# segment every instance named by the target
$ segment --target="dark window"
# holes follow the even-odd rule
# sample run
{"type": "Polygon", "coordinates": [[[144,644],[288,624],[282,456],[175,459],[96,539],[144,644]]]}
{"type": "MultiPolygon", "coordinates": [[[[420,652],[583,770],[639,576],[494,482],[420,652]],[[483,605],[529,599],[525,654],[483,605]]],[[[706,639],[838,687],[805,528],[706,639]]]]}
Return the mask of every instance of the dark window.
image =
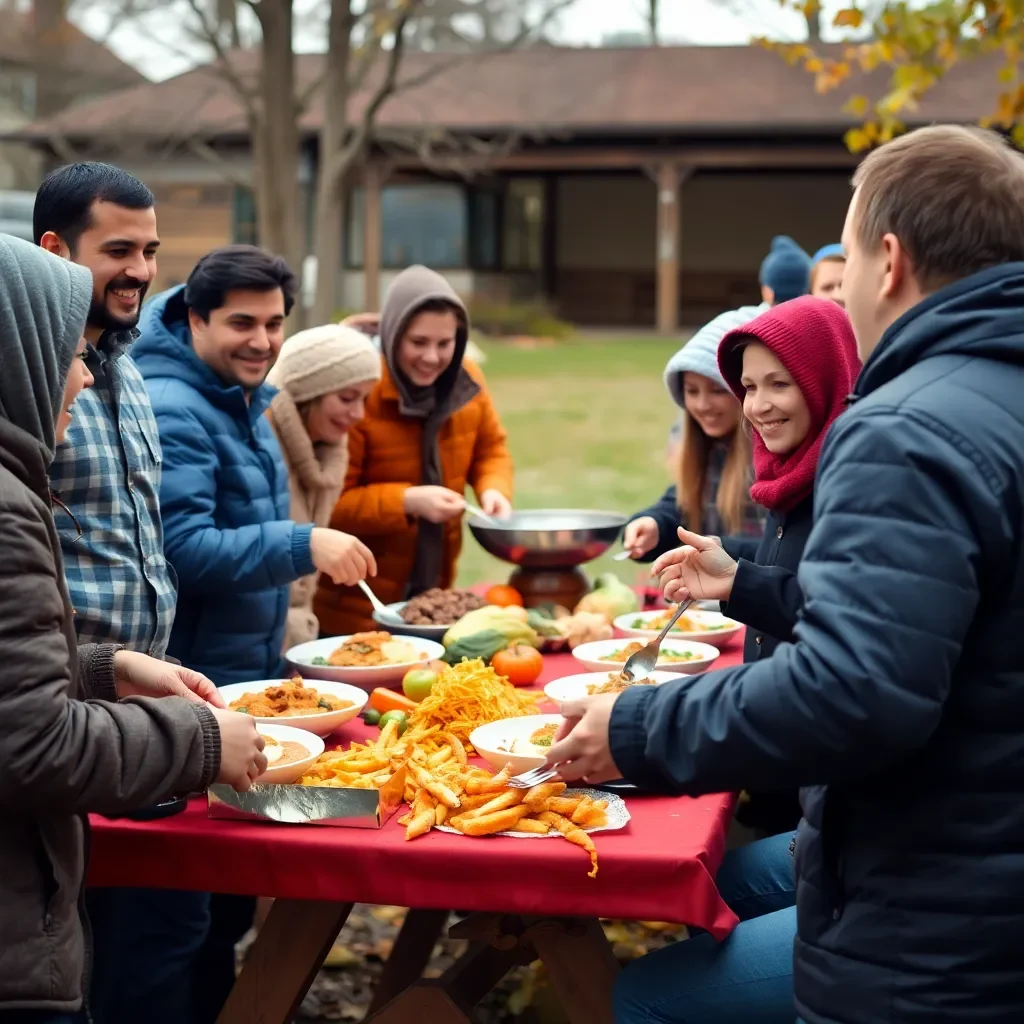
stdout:
{"type": "Polygon", "coordinates": [[[532,178],[516,178],[509,181],[505,199],[502,264],[505,270],[536,271],[541,269],[543,261],[543,239],[545,216],[545,190],[543,180],[532,178]]]}
{"type": "Polygon", "coordinates": [[[254,195],[249,188],[235,187],[233,198],[233,239],[234,243],[258,245],[257,214],[254,195]]]}
{"type": "Polygon", "coordinates": [[[497,270],[500,265],[500,252],[502,193],[494,190],[473,189],[470,194],[469,243],[470,266],[474,269],[483,270],[497,270]]]}

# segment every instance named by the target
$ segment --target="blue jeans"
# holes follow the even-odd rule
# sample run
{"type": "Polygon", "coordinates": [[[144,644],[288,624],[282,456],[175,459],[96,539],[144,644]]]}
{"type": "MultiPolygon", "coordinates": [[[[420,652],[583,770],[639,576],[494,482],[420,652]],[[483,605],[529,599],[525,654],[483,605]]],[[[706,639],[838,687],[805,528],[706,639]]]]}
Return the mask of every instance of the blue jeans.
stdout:
{"type": "Polygon", "coordinates": [[[793,1024],[795,1017],[792,974],[793,942],[796,934],[795,881],[792,857],[788,849],[794,833],[784,833],[726,853],[716,880],[722,897],[742,921],[725,941],[719,943],[706,933],[650,953],[633,962],[619,975],[614,994],[615,1024],[793,1024]]]}

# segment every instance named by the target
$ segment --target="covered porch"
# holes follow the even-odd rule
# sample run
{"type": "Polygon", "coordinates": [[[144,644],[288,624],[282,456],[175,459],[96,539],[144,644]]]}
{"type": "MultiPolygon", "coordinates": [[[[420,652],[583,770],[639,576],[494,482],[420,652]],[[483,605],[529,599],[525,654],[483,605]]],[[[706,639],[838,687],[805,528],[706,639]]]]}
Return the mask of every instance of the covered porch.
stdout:
{"type": "Polygon", "coordinates": [[[459,292],[474,303],[543,303],[558,317],[585,326],[652,327],[669,334],[682,325],[701,323],[723,309],[758,300],[757,270],[773,235],[785,232],[809,249],[838,240],[849,197],[849,176],[856,159],[835,143],[756,143],[674,148],[652,142],[648,145],[533,148],[507,155],[470,174],[444,176],[376,154],[364,167],[361,182],[350,191],[345,246],[344,304],[347,309],[377,309],[383,291],[399,269],[421,261],[445,273],[459,292]]]}

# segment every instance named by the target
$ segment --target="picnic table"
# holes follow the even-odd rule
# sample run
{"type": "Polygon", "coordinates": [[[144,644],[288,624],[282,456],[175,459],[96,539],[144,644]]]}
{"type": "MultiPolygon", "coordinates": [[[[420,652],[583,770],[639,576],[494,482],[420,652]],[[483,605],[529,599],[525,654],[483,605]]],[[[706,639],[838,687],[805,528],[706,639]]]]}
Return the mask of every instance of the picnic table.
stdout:
{"type": "MultiPolygon", "coordinates": [[[[733,794],[696,798],[626,797],[631,820],[623,830],[595,833],[601,870],[595,880],[587,877],[589,863],[582,849],[556,839],[470,838],[435,831],[409,843],[394,817],[379,829],[267,824],[208,818],[205,797],[193,797],[183,814],[143,823],[94,816],[89,885],[165,888],[274,897],[274,903],[219,1019],[220,1024],[289,1024],[355,903],[390,905],[410,908],[365,1018],[375,1024],[468,1024],[472,1008],[515,966],[541,960],[572,1024],[612,1024],[611,991],[618,968],[599,922],[602,917],[686,924],[724,939],[737,922],[713,883],[734,805],[733,794]],[[449,936],[470,942],[466,953],[438,980],[421,980],[422,973],[453,910],[465,915],[449,929],[449,936]]],[[[569,654],[547,655],[539,686],[581,668],[569,654]]],[[[368,729],[358,718],[331,738],[343,742],[366,737],[368,729]]],[[[741,644],[732,646],[715,663],[720,667],[740,661],[741,644]]]]}

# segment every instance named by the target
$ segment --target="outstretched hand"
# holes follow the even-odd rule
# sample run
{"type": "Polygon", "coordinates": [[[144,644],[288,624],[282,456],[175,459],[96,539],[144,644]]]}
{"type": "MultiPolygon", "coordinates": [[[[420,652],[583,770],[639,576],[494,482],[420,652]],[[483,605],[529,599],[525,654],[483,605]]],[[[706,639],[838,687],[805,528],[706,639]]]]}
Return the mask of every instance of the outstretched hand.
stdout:
{"type": "Polygon", "coordinates": [[[694,599],[727,601],[730,596],[738,564],[725,551],[718,539],[693,533],[681,527],[676,531],[683,546],[668,552],[657,559],[652,568],[652,575],[658,576],[666,600],[674,603],[694,599]]]}

